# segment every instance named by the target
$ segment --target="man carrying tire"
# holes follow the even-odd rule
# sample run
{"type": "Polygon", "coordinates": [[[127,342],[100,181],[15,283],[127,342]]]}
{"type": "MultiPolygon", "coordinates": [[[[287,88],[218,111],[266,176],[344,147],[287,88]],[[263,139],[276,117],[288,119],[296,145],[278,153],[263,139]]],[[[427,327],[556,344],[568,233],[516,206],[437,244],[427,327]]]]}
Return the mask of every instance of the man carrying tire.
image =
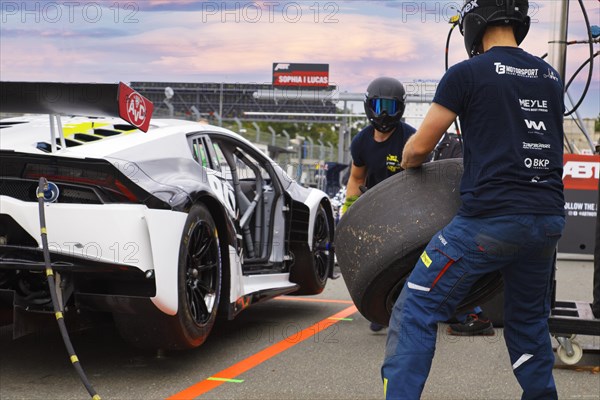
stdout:
{"type": "MultiPolygon", "coordinates": [[[[406,93],[401,82],[394,78],[386,77],[380,77],[370,83],[365,94],[364,106],[370,125],[357,134],[353,139],[350,147],[352,159],[352,164],[346,190],[346,200],[342,207],[342,215],[355,202],[362,193],[361,187],[371,188],[391,176],[401,171],[401,157],[404,146],[408,139],[415,131],[413,127],[401,121],[405,106],[406,93]]],[[[369,328],[375,332],[382,330],[385,326],[372,322],[369,328]]]]}
{"type": "MultiPolygon", "coordinates": [[[[477,306],[467,312],[455,315],[454,317],[458,322],[450,324],[447,329],[447,334],[458,336],[491,336],[495,335],[492,322],[484,313],[480,306],[477,306]]],[[[431,161],[456,158],[463,158],[462,143],[459,137],[446,132],[431,154],[431,161]]]]}
{"type": "Polygon", "coordinates": [[[464,152],[464,171],[460,187],[462,204],[453,220],[432,238],[413,270],[393,308],[382,370],[386,399],[419,399],[430,370],[434,354],[438,321],[447,320],[478,278],[487,273],[501,270],[505,286],[504,334],[514,374],[523,390],[522,399],[558,399],[552,372],[554,361],[547,321],[550,311],[551,286],[555,249],[564,227],[564,201],[562,181],[563,121],[563,86],[557,72],[542,60],[527,53],[518,47],[527,34],[530,24],[528,0],[471,0],[464,3],[459,23],[470,59],[453,66],[441,80],[431,107],[417,133],[407,142],[402,158],[402,168],[419,167],[451,123],[460,115],[463,130],[464,152]]]}

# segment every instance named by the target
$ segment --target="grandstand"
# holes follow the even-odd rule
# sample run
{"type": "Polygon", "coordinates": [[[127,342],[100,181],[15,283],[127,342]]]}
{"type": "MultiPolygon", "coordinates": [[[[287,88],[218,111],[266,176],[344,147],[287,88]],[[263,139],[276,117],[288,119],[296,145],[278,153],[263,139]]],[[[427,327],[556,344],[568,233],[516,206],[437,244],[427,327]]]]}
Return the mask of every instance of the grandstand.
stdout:
{"type": "Polygon", "coordinates": [[[172,82],[130,82],[131,86],[154,103],[156,116],[173,116],[177,118],[219,120],[232,122],[237,119],[241,121],[302,122],[312,122],[335,123],[333,115],[337,112],[335,104],[331,100],[330,94],[337,90],[336,86],[329,86],[326,90],[288,88],[283,92],[279,89],[274,89],[271,84],[235,83],[194,83],[172,82]],[[321,116],[295,116],[276,115],[272,113],[293,113],[320,114],[321,116]],[[244,112],[256,112],[267,113],[264,115],[246,116],[244,112]],[[173,89],[171,98],[167,99],[165,92],[166,87],[173,89]],[[271,95],[277,91],[278,96],[271,95]],[[322,114],[333,114],[330,117],[322,114]],[[173,107],[172,112],[168,103],[173,107]]]}

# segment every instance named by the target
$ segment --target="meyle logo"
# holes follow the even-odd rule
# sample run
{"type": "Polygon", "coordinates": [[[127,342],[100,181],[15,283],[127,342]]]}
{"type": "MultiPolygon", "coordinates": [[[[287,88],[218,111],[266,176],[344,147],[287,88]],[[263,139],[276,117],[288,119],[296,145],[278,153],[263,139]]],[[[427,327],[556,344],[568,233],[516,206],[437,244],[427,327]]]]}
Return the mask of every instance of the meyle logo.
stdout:
{"type": "Polygon", "coordinates": [[[548,112],[548,102],[549,101],[545,100],[520,99],[519,100],[520,106],[523,111],[532,112],[548,112]]]}
{"type": "Polygon", "coordinates": [[[290,64],[284,64],[280,63],[276,65],[274,71],[285,70],[289,70],[290,64]]]}
{"type": "Polygon", "coordinates": [[[542,150],[551,149],[551,145],[550,144],[540,143],[531,143],[523,142],[523,149],[528,150],[542,150]]]}
{"type": "Polygon", "coordinates": [[[566,177],[570,177],[576,179],[591,179],[589,178],[600,179],[600,163],[595,162],[575,161],[569,161],[564,165],[563,174],[563,179],[566,177]]]}
{"type": "Polygon", "coordinates": [[[538,78],[538,69],[529,69],[519,68],[512,66],[505,65],[499,62],[495,62],[494,64],[496,68],[496,73],[500,75],[510,75],[527,78],[538,78]]]}
{"type": "Polygon", "coordinates": [[[546,78],[554,80],[558,82],[559,80],[558,78],[552,69],[548,68],[548,74],[544,74],[543,77],[546,78]]]}
{"type": "Polygon", "coordinates": [[[532,169],[548,169],[548,166],[550,162],[548,159],[535,159],[527,158],[524,160],[524,164],[527,168],[532,169]]]}
{"type": "Polygon", "coordinates": [[[530,120],[526,119],[524,120],[526,124],[528,129],[532,129],[536,131],[541,131],[539,130],[547,131],[547,129],[544,122],[542,121],[532,121],[530,120]]]}

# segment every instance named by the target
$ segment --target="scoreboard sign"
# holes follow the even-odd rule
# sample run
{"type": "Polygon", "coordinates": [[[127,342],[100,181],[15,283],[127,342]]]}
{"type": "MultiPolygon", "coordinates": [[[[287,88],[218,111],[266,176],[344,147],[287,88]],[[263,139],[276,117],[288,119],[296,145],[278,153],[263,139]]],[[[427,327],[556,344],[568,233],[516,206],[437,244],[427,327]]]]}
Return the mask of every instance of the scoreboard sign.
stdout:
{"type": "Polygon", "coordinates": [[[291,87],[320,88],[327,88],[329,85],[329,64],[310,64],[288,63],[273,63],[273,87],[291,87]]]}
{"type": "Polygon", "coordinates": [[[595,244],[595,232],[598,208],[598,193],[600,170],[600,155],[585,155],[565,154],[563,176],[565,200],[566,226],[558,246],[558,251],[562,253],[586,255],[593,255],[595,244]]]}

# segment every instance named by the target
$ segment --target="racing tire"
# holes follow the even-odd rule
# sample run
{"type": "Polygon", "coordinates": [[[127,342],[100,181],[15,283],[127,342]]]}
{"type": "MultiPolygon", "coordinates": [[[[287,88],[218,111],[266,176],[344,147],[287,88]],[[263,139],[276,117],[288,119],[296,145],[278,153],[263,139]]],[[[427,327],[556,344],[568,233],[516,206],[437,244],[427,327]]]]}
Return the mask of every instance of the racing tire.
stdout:
{"type": "Polygon", "coordinates": [[[298,254],[291,272],[290,280],[301,287],[295,292],[290,295],[312,295],[321,293],[324,289],[331,271],[334,267],[335,260],[333,248],[334,230],[334,225],[332,219],[328,215],[322,203],[320,204],[316,214],[313,232],[312,251],[308,249],[294,253],[298,254]]]}
{"type": "Polygon", "coordinates": [[[114,314],[116,324],[122,336],[136,347],[175,350],[180,350],[198,347],[207,339],[215,323],[221,293],[222,267],[219,239],[215,222],[207,208],[201,204],[195,204],[190,210],[185,223],[180,247],[178,265],[178,312],[175,316],[166,315],[154,307],[144,312],[133,314],[114,314]]]}
{"type": "MultiPolygon", "coordinates": [[[[462,159],[447,159],[424,164],[420,168],[403,171],[387,179],[365,193],[349,208],[336,227],[336,255],[341,272],[352,299],[361,314],[371,321],[387,326],[393,306],[402,289],[407,278],[433,235],[451,221],[460,206],[459,185],[463,170],[462,159]]],[[[456,311],[462,311],[483,303],[500,291],[503,286],[500,272],[486,274],[473,287],[470,293],[456,311]]]]}

